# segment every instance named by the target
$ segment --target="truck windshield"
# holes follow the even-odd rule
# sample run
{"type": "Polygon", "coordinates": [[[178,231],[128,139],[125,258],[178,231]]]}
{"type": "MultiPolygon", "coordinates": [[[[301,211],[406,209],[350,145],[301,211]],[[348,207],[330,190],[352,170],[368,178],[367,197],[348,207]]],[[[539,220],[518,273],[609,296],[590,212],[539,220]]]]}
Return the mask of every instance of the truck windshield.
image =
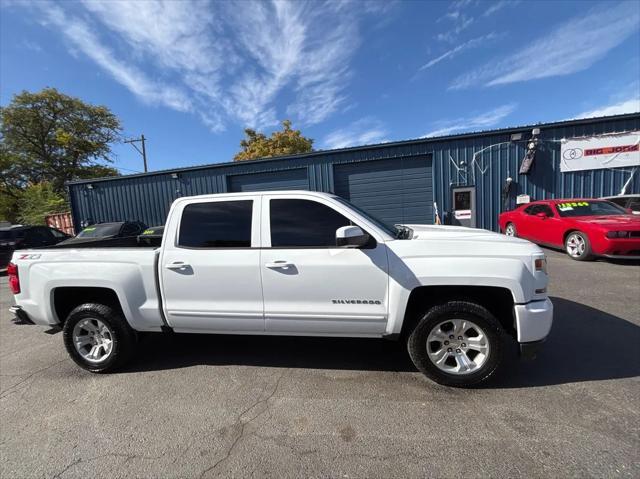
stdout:
{"type": "Polygon", "coordinates": [[[620,215],[627,214],[626,210],[608,201],[578,201],[574,202],[560,202],[556,204],[560,217],[596,216],[601,216],[620,215]]]}
{"type": "Polygon", "coordinates": [[[395,226],[389,225],[381,220],[373,216],[367,212],[344,199],[334,195],[334,199],[341,203],[358,212],[362,216],[394,238],[398,236],[399,231],[395,226]]]}
{"type": "Polygon", "coordinates": [[[76,237],[83,238],[97,238],[111,236],[118,234],[123,223],[105,223],[103,224],[98,224],[90,226],[81,231],[76,237]]]}

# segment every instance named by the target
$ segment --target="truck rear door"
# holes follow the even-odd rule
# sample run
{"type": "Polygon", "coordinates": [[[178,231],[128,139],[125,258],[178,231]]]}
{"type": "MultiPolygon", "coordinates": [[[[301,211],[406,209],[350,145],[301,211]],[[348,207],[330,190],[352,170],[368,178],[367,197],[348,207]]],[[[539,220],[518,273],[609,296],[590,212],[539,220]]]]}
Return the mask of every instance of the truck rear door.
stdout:
{"type": "Polygon", "coordinates": [[[166,229],[159,266],[165,313],[168,322],[176,331],[191,332],[264,332],[263,303],[259,261],[260,253],[259,247],[260,197],[228,196],[218,199],[206,199],[176,204],[166,229]]]}

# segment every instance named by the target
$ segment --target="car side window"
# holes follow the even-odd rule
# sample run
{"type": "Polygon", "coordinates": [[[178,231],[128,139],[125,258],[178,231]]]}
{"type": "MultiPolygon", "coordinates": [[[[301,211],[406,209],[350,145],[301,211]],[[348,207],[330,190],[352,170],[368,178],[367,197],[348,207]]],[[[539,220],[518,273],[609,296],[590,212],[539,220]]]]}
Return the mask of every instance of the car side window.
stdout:
{"type": "Polygon", "coordinates": [[[554,216],[554,214],[550,206],[546,205],[539,205],[539,210],[537,211],[538,213],[541,212],[545,213],[547,216],[552,217],[554,216]]]}
{"type": "Polygon", "coordinates": [[[135,236],[141,233],[141,229],[139,224],[137,223],[127,223],[123,226],[122,231],[122,236],[125,237],[131,236],[135,236]]]}
{"type": "Polygon", "coordinates": [[[60,239],[64,239],[68,236],[62,232],[54,228],[49,228],[50,233],[57,239],[62,240],[60,239]]]}
{"type": "Polygon", "coordinates": [[[640,197],[636,198],[631,198],[627,207],[633,210],[634,211],[640,211],[640,197]]]}
{"type": "Polygon", "coordinates": [[[341,227],[351,225],[351,221],[331,207],[315,201],[300,199],[271,199],[270,204],[270,215],[271,243],[272,247],[336,247],[336,230],[341,227]]]}
{"type": "Polygon", "coordinates": [[[607,200],[622,207],[628,207],[626,206],[627,204],[628,198],[611,198],[607,200]]]}
{"type": "Polygon", "coordinates": [[[528,214],[529,215],[535,215],[538,211],[539,213],[539,205],[535,204],[533,205],[531,205],[526,208],[525,207],[524,213],[528,214]]]}
{"type": "Polygon", "coordinates": [[[180,225],[178,246],[190,248],[221,248],[225,247],[238,248],[251,248],[251,232],[253,200],[240,200],[238,201],[228,201],[193,203],[186,206],[183,211],[180,225]]]}
{"type": "Polygon", "coordinates": [[[52,244],[54,241],[53,235],[49,232],[47,228],[41,227],[35,227],[27,230],[25,237],[25,241],[29,244],[35,246],[41,245],[52,244]]]}

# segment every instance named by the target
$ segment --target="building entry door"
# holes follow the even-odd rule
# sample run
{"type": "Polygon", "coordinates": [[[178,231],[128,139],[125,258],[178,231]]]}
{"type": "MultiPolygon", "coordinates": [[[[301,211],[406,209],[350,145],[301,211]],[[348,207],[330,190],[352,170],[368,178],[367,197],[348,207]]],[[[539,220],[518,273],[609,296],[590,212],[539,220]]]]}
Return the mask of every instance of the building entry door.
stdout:
{"type": "Polygon", "coordinates": [[[452,189],[453,219],[453,224],[461,226],[472,227],[476,227],[476,210],[475,187],[471,186],[472,187],[456,187],[452,189]]]}

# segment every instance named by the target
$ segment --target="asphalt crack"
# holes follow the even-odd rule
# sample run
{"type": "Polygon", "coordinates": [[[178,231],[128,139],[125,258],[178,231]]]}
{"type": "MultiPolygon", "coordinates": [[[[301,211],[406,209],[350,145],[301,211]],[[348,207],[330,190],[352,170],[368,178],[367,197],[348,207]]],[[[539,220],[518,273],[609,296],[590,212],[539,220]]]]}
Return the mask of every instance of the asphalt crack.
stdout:
{"type": "Polygon", "coordinates": [[[23,379],[19,381],[5,390],[0,393],[0,399],[4,398],[12,393],[16,392],[17,388],[36,375],[42,372],[52,368],[64,362],[68,361],[68,359],[64,359],[56,362],[50,365],[43,368],[37,370],[29,374],[23,379]]]}
{"type": "Polygon", "coordinates": [[[269,410],[268,402],[276,393],[279,388],[281,382],[287,371],[287,369],[281,373],[267,397],[260,399],[242,411],[238,416],[233,426],[235,427],[239,426],[239,432],[234,439],[224,456],[211,466],[203,470],[199,475],[199,479],[201,479],[208,473],[214,470],[228,459],[245,435],[246,427],[252,422],[269,410]],[[248,413],[263,403],[266,407],[249,419],[243,421],[243,417],[248,413]]]}
{"type": "Polygon", "coordinates": [[[68,471],[73,468],[83,463],[91,462],[108,457],[118,457],[125,458],[124,464],[125,464],[132,460],[136,459],[153,460],[157,460],[163,458],[164,454],[156,456],[149,456],[133,454],[117,453],[106,453],[101,455],[100,455],[84,459],[85,458],[79,458],[72,462],[66,466],[60,471],[53,476],[52,475],[52,479],[58,479],[68,471]]]}

